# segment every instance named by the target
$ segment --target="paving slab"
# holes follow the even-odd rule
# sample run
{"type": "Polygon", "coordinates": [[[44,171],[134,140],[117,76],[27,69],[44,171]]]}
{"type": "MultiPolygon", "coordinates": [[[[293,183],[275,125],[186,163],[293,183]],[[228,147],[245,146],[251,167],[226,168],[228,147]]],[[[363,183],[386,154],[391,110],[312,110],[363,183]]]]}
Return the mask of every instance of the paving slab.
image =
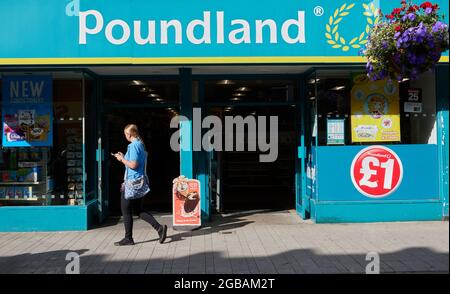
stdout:
{"type": "MultiPolygon", "coordinates": [[[[449,222],[409,222],[346,224],[315,224],[311,221],[304,221],[293,211],[247,211],[213,216],[212,222],[197,230],[189,232],[176,231],[169,227],[166,244],[159,244],[157,233],[144,221],[135,218],[134,232],[135,246],[117,247],[112,244],[123,237],[124,231],[122,220],[116,219],[88,231],[72,232],[52,232],[0,233],[0,274],[20,273],[53,274],[65,273],[67,264],[66,257],[68,253],[75,252],[80,255],[80,273],[147,274],[307,274],[321,273],[334,274],[350,273],[357,274],[364,273],[371,259],[366,256],[370,252],[378,255],[381,273],[449,273],[449,222]]],[[[154,214],[161,223],[170,224],[171,218],[170,214],[154,214]]]]}

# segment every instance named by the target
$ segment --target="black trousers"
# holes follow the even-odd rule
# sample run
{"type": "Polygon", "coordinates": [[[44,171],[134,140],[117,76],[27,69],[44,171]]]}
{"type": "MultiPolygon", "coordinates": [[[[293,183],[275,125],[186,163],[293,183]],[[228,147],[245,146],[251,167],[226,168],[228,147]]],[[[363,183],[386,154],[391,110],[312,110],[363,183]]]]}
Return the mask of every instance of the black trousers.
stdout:
{"type": "Polygon", "coordinates": [[[155,230],[159,232],[162,227],[152,215],[147,211],[143,210],[142,206],[142,202],[143,198],[128,200],[124,198],[124,194],[122,191],[121,200],[121,208],[124,222],[125,230],[125,238],[132,239],[133,231],[132,233],[133,227],[133,212],[139,216],[142,219],[151,225],[155,230]]]}

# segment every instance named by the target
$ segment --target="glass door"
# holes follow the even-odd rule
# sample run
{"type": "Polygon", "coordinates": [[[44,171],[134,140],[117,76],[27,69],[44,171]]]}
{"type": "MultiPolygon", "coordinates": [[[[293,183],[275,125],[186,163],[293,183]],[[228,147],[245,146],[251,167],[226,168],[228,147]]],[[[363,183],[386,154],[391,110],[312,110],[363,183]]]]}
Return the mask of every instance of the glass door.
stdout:
{"type": "Polygon", "coordinates": [[[103,222],[108,216],[109,206],[108,199],[107,194],[108,196],[108,172],[107,165],[105,161],[105,157],[109,154],[108,145],[103,137],[108,133],[106,129],[106,124],[103,124],[104,120],[101,120],[101,127],[98,135],[97,144],[96,156],[97,164],[97,180],[98,210],[99,222],[103,222]]]}

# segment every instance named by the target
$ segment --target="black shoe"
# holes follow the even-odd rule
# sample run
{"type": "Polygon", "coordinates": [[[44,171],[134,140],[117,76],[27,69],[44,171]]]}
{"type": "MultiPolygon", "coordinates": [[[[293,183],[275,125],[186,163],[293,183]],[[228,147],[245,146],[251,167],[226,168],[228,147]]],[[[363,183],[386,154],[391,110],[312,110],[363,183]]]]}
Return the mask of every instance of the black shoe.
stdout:
{"type": "Polygon", "coordinates": [[[165,240],[167,236],[167,225],[163,225],[159,232],[158,231],[159,237],[159,243],[161,243],[162,244],[165,240]]]}
{"type": "Polygon", "coordinates": [[[133,239],[124,238],[124,239],[120,240],[122,241],[116,242],[113,244],[116,246],[120,246],[135,245],[134,241],[133,240],[133,239]]]}

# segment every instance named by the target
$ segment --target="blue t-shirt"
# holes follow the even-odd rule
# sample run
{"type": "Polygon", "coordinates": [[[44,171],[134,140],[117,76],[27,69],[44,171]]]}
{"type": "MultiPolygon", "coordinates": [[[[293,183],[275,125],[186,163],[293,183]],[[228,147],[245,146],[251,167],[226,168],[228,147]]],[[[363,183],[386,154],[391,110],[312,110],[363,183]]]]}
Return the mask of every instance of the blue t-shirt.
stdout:
{"type": "Polygon", "coordinates": [[[127,179],[135,179],[140,177],[145,174],[145,164],[147,153],[142,142],[138,139],[134,139],[128,146],[127,151],[124,158],[129,161],[136,161],[138,165],[137,169],[133,169],[126,167],[126,171],[127,179]]]}

